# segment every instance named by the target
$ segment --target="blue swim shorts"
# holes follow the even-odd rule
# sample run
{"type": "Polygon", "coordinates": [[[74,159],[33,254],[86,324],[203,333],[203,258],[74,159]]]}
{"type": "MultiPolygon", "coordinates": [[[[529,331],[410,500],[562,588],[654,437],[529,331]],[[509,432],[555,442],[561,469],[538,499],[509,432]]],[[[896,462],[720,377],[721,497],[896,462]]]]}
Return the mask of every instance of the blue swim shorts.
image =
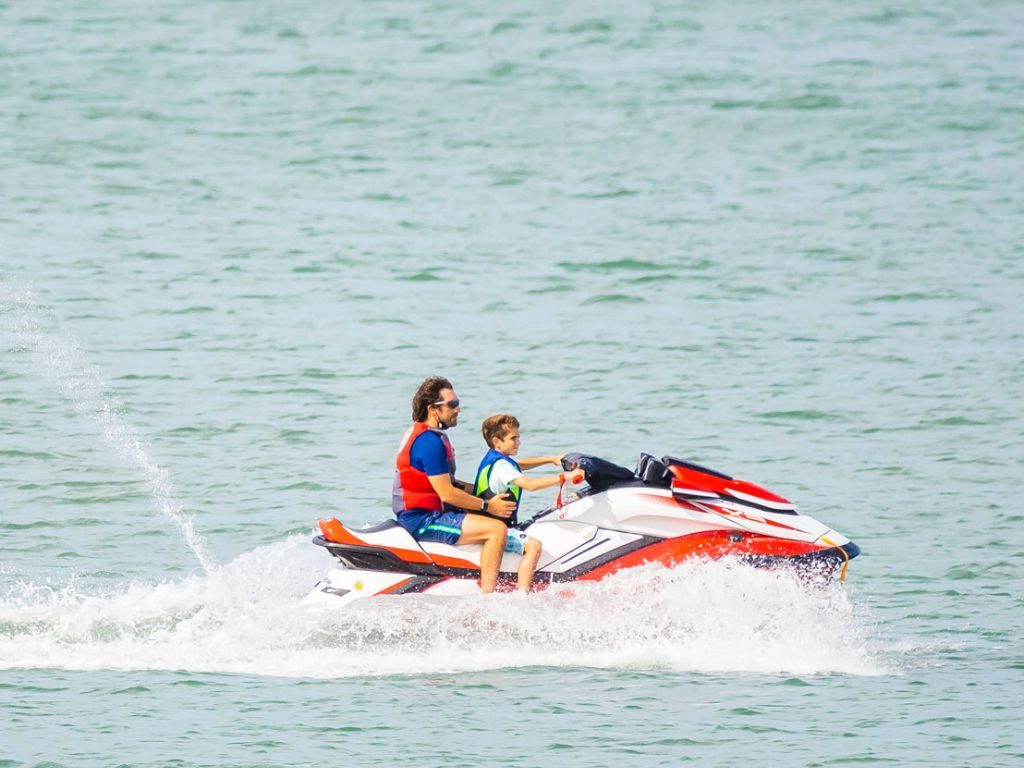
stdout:
{"type": "Polygon", "coordinates": [[[398,515],[398,521],[417,541],[429,541],[455,545],[460,537],[464,518],[466,513],[458,512],[435,512],[416,510],[407,510],[398,515]]]}

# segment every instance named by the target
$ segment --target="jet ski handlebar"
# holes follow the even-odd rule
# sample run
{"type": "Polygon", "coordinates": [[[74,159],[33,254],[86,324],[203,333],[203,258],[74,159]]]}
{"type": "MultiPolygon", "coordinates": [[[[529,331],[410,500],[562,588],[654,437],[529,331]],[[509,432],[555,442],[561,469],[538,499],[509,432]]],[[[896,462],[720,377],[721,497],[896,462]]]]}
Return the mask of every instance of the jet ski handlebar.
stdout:
{"type": "Polygon", "coordinates": [[[600,492],[616,484],[636,480],[637,476],[633,471],[596,456],[575,452],[562,455],[562,466],[564,470],[571,471],[578,468],[584,470],[586,477],[586,481],[592,490],[600,492]]]}
{"type": "Polygon", "coordinates": [[[562,466],[567,472],[580,467],[585,471],[587,484],[596,492],[604,491],[615,485],[638,481],[646,485],[667,488],[672,486],[673,472],[668,468],[674,466],[693,470],[725,480],[733,480],[731,476],[703,466],[671,456],[664,456],[659,459],[648,453],[641,453],[635,470],[631,470],[594,455],[576,452],[563,454],[562,466]]]}

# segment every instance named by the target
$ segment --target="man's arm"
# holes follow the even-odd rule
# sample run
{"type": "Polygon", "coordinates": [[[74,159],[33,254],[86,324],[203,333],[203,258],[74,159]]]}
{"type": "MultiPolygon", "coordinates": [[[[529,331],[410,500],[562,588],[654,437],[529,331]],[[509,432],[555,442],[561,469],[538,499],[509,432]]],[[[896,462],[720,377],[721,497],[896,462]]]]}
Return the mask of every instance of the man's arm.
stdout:
{"type": "MultiPolygon", "coordinates": [[[[437,475],[429,475],[428,479],[432,487],[444,503],[471,512],[482,512],[485,500],[457,488],[452,482],[451,476],[446,473],[437,475]]],[[[509,517],[515,510],[516,506],[514,501],[510,501],[504,496],[496,497],[486,501],[486,513],[500,517],[509,517]]]]}

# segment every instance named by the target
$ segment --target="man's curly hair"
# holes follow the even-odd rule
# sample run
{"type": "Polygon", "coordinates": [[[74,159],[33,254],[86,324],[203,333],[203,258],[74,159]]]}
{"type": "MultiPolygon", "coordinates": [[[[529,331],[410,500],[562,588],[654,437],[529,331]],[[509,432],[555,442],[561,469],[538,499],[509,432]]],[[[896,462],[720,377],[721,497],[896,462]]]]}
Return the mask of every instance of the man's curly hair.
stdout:
{"type": "Polygon", "coordinates": [[[440,392],[444,389],[453,389],[451,382],[446,377],[427,377],[419,386],[412,398],[412,418],[414,422],[426,422],[428,407],[440,400],[440,392]]]}

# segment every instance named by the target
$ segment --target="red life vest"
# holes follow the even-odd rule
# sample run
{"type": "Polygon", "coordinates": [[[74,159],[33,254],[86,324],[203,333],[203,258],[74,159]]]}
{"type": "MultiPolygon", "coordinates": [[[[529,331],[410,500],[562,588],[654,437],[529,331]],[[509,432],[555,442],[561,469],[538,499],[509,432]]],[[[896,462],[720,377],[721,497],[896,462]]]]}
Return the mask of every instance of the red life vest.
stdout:
{"type": "Polygon", "coordinates": [[[449,475],[454,478],[455,468],[454,451],[446,435],[440,430],[434,429],[424,422],[415,422],[404,437],[396,458],[396,468],[392,499],[393,512],[397,515],[404,510],[419,509],[431,511],[442,511],[444,507],[441,499],[433,488],[426,473],[413,467],[410,462],[410,451],[416,439],[426,431],[432,431],[439,435],[445,447],[447,458],[449,475]]]}

